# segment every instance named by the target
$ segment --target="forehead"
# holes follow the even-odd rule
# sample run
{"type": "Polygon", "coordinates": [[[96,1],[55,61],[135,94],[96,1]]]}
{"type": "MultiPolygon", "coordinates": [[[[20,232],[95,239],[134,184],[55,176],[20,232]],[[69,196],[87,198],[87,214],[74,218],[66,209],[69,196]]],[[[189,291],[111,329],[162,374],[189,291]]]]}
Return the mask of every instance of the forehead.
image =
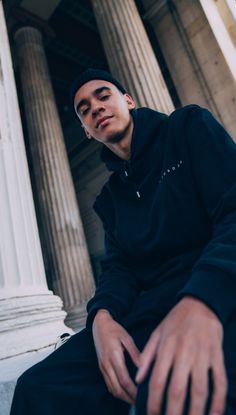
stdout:
{"type": "Polygon", "coordinates": [[[77,103],[82,99],[87,99],[91,97],[96,90],[97,89],[103,87],[107,87],[114,91],[118,89],[111,83],[107,81],[103,80],[91,80],[86,83],[79,88],[75,95],[74,101],[75,105],[77,103]]]}

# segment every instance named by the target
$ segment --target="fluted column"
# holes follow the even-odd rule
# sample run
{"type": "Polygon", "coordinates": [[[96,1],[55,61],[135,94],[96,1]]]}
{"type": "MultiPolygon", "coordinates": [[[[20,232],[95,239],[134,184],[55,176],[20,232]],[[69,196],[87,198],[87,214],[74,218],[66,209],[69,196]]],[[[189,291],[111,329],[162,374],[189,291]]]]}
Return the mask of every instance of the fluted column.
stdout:
{"type": "Polygon", "coordinates": [[[207,108],[223,123],[232,136],[236,137],[236,93],[235,72],[232,68],[236,66],[235,59],[236,53],[233,49],[231,36],[234,32],[229,29],[236,23],[229,17],[229,27],[222,28],[223,22],[218,9],[221,3],[213,0],[198,0],[194,1],[184,0],[142,0],[146,11],[144,19],[149,20],[156,35],[182,105],[194,103],[207,108]],[[217,40],[213,28],[218,35],[222,45],[217,40]],[[231,68],[227,62],[226,54],[231,62],[231,68]],[[206,14],[201,4],[206,7],[206,14]],[[207,13],[209,17],[208,22],[207,13]]]}
{"type": "Polygon", "coordinates": [[[45,230],[48,251],[52,265],[52,276],[54,292],[58,294],[63,300],[65,308],[68,314],[67,324],[75,329],[84,324],[86,315],[85,308],[87,301],[91,296],[94,286],[88,252],[70,170],[61,126],[56,106],[40,32],[32,27],[22,28],[16,32],[15,38],[19,62],[27,125],[40,206],[45,230]]]}
{"type": "MultiPolygon", "coordinates": [[[[228,32],[223,20],[221,16],[215,1],[213,0],[199,0],[202,7],[212,30],[220,48],[230,70],[235,82],[236,80],[236,49],[235,45],[228,32]]],[[[236,7],[236,2],[234,7],[236,7]]]]}
{"type": "Polygon", "coordinates": [[[137,10],[134,0],[92,0],[95,15],[111,72],[115,76],[124,84],[139,106],[147,106],[154,109],[168,113],[173,110],[173,105],[156,59],[142,22],[137,10]]]}
{"type": "Polygon", "coordinates": [[[61,310],[62,306],[61,299],[48,290],[44,270],[42,257],[30,183],[17,98],[9,45],[2,5],[0,0],[0,231],[0,360],[54,344],[58,335],[67,330],[63,322],[66,313],[61,310]]]}

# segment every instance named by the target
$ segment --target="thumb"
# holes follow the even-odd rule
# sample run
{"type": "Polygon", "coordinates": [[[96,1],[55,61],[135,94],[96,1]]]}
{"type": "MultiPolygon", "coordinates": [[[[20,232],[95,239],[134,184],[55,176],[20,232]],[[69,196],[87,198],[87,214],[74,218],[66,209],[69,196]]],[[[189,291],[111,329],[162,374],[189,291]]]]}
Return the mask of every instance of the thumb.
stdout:
{"type": "Polygon", "coordinates": [[[149,369],[151,364],[155,358],[160,337],[160,333],[156,330],[151,336],[146,345],[143,351],[140,356],[140,360],[139,369],[137,373],[135,381],[140,384],[145,378],[149,369]]]}

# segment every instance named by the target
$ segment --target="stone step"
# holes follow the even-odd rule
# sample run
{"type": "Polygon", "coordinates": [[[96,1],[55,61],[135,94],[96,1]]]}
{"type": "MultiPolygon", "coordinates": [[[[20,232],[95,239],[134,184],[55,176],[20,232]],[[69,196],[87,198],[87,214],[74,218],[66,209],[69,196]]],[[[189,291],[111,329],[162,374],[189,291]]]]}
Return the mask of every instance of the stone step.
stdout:
{"type": "MultiPolygon", "coordinates": [[[[16,382],[19,376],[26,370],[30,367],[42,360],[54,350],[54,346],[52,346],[47,348],[40,351],[28,353],[8,359],[0,360],[0,415],[10,415],[10,409],[16,382]]],[[[135,411],[134,407],[132,407],[129,415],[135,415],[135,411]]]]}
{"type": "Polygon", "coordinates": [[[49,354],[54,350],[54,346],[51,346],[36,352],[32,352],[10,358],[0,360],[0,415],[9,415],[10,411],[11,404],[16,383],[19,376],[26,370],[30,367],[42,360],[49,354]]]}

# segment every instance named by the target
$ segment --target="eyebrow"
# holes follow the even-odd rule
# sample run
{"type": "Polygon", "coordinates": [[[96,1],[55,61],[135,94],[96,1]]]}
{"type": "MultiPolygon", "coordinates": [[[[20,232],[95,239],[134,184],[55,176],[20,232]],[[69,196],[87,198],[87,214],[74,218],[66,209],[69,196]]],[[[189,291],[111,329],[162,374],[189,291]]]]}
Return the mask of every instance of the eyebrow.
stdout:
{"type": "MultiPolygon", "coordinates": [[[[102,86],[102,87],[97,88],[92,92],[92,96],[96,96],[100,94],[101,92],[106,91],[111,91],[111,88],[110,88],[106,86],[102,86]]],[[[88,105],[88,103],[89,103],[87,99],[81,99],[77,105],[76,104],[76,108],[75,108],[77,113],[79,112],[80,108],[84,105],[88,105]]]]}

